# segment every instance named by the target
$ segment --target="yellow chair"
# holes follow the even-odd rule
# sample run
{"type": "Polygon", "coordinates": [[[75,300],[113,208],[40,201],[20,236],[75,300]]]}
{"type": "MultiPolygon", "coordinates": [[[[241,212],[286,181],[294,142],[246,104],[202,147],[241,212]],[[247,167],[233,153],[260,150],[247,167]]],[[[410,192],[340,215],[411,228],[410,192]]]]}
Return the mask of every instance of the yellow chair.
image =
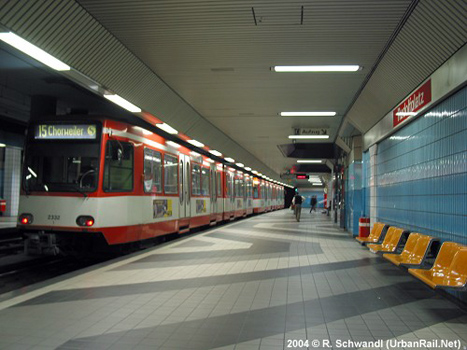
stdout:
{"type": "Polygon", "coordinates": [[[390,253],[395,252],[401,240],[402,236],[405,230],[400,228],[394,227],[389,227],[383,242],[380,244],[368,244],[367,246],[371,252],[376,253],[381,252],[386,253],[390,253]]]}
{"type": "Polygon", "coordinates": [[[400,254],[383,254],[383,257],[398,266],[402,263],[408,261],[413,253],[414,251],[421,234],[417,233],[411,233],[408,238],[403,250],[400,254]]]}
{"type": "Polygon", "coordinates": [[[385,224],[380,222],[376,222],[373,226],[373,227],[369,236],[367,237],[356,237],[355,239],[360,243],[363,245],[367,243],[377,243],[380,239],[382,235],[385,224]]]}
{"type": "MultiPolygon", "coordinates": [[[[457,243],[453,242],[444,242],[441,247],[440,251],[439,251],[433,266],[431,269],[427,270],[411,268],[408,269],[409,273],[422,281],[427,284],[434,289],[438,285],[442,284],[444,278],[450,275],[449,273],[454,257],[458,251],[466,247],[457,243]]],[[[456,259],[456,269],[460,269],[457,266],[459,259],[456,259]]],[[[460,261],[463,261],[463,255],[460,259],[460,261]]]]}
{"type": "Polygon", "coordinates": [[[440,239],[425,235],[420,235],[415,247],[412,253],[407,260],[401,262],[401,265],[408,266],[413,266],[422,265],[427,255],[432,243],[440,239]]]}
{"type": "Polygon", "coordinates": [[[467,247],[461,249],[455,254],[447,274],[443,279],[442,282],[436,285],[436,288],[447,288],[466,289],[467,275],[467,247]]]}

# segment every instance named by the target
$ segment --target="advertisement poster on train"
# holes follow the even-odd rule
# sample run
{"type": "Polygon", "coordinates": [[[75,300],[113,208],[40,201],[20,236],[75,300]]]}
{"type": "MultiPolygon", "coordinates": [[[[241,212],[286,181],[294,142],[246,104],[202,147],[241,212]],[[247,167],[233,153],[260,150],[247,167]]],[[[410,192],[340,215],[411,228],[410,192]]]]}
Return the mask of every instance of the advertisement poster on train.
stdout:
{"type": "Polygon", "coordinates": [[[204,200],[197,199],[196,202],[196,213],[206,213],[206,201],[204,200]]]}
{"type": "Polygon", "coordinates": [[[153,218],[171,217],[172,215],[172,200],[153,200],[153,218]]]}

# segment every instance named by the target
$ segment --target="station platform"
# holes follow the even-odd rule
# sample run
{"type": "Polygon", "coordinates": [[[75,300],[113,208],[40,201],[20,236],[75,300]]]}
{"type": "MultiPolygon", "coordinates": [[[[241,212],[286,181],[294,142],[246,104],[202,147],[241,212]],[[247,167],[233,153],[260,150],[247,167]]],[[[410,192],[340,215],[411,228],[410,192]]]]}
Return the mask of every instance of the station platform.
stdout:
{"type": "Polygon", "coordinates": [[[467,344],[467,313],[455,303],[430,289],[407,273],[361,246],[346,232],[336,227],[326,215],[303,210],[301,223],[296,222],[290,210],[281,210],[220,226],[140,252],[98,265],[37,285],[0,296],[0,349],[178,349],[298,349],[381,348],[358,342],[392,341],[395,349],[413,349],[420,339],[431,342],[424,349],[447,348],[434,341],[455,341],[463,350],[467,344]]]}
{"type": "Polygon", "coordinates": [[[11,229],[16,227],[17,225],[17,217],[15,216],[9,217],[11,216],[0,216],[0,233],[2,229],[11,229]]]}

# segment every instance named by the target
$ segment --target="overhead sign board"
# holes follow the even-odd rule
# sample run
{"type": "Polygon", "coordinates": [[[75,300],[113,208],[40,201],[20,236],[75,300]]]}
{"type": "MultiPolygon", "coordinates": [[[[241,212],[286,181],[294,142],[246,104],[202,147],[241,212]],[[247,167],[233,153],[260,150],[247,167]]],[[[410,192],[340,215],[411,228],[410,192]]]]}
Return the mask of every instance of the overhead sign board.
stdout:
{"type": "Polygon", "coordinates": [[[34,138],[37,139],[96,139],[97,135],[97,128],[95,124],[40,124],[36,125],[34,138]]]}
{"type": "Polygon", "coordinates": [[[421,86],[403,101],[402,101],[400,105],[393,110],[393,127],[395,127],[410,117],[416,115],[416,112],[426,105],[431,102],[432,98],[431,79],[430,79],[421,86]]]}
{"type": "Polygon", "coordinates": [[[296,129],[296,135],[329,135],[329,129],[327,128],[299,128],[301,129],[296,129]]]}

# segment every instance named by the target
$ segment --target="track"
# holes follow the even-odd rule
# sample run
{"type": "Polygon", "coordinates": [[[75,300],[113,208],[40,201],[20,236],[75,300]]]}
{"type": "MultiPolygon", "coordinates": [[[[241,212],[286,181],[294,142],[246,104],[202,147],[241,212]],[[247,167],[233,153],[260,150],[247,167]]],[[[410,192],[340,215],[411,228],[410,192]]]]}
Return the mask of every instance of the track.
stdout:
{"type": "Polygon", "coordinates": [[[9,262],[0,266],[0,294],[6,293],[29,285],[47,280],[67,273],[81,269],[106,260],[101,258],[81,260],[76,258],[48,257],[38,257],[30,258],[23,256],[17,256],[16,259],[9,259],[9,262]]]}

